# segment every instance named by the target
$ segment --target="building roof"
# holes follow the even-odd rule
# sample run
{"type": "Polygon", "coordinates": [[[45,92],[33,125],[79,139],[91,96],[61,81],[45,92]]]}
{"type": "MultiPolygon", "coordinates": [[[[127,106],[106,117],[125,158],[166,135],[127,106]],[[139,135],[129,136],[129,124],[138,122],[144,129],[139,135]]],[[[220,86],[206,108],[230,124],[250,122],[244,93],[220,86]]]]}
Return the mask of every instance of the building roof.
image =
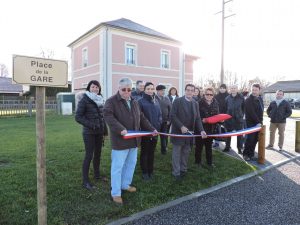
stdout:
{"type": "Polygon", "coordinates": [[[300,80],[291,80],[289,81],[279,81],[271,85],[264,89],[265,94],[266,93],[275,92],[280,89],[281,90],[283,90],[285,92],[300,92],[300,80]]]}
{"type": "Polygon", "coordinates": [[[12,84],[12,78],[2,77],[0,77],[0,93],[22,93],[23,91],[23,86],[18,84],[12,84]]]}
{"type": "Polygon", "coordinates": [[[122,29],[123,30],[130,31],[147,35],[175,42],[176,42],[180,44],[182,43],[164,34],[142,25],[125,18],[121,18],[121,19],[111,21],[103,22],[99,24],[84,34],[68,45],[68,47],[70,47],[78,41],[102,26],[106,26],[114,28],[122,29]]]}

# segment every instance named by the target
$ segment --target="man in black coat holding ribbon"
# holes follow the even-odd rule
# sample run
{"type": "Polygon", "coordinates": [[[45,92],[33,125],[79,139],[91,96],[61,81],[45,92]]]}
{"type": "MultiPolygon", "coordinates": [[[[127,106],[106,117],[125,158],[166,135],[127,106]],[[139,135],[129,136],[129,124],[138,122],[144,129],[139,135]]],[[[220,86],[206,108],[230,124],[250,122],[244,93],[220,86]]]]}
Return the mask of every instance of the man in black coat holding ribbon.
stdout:
{"type": "MultiPolygon", "coordinates": [[[[258,84],[253,84],[251,89],[251,93],[249,97],[245,100],[245,113],[247,128],[255,126],[261,126],[263,122],[263,116],[264,108],[262,99],[259,94],[260,94],[260,85],[258,84]]],[[[248,134],[246,138],[245,145],[243,153],[243,156],[244,160],[248,161],[253,159],[256,145],[258,141],[258,132],[253,132],[255,133],[248,134]]]]}

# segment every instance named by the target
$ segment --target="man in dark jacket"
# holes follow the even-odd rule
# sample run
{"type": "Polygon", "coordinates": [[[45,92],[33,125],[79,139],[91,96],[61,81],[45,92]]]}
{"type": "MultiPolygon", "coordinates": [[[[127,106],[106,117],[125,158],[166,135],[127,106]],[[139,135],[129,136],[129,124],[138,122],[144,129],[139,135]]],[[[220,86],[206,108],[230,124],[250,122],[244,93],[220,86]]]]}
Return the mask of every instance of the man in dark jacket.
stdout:
{"type": "MultiPolygon", "coordinates": [[[[226,114],[228,114],[232,116],[233,117],[225,121],[225,126],[228,132],[235,130],[239,130],[243,129],[243,125],[244,121],[243,119],[244,115],[244,97],[240,94],[238,92],[238,88],[236,84],[230,86],[230,94],[226,97],[225,101],[226,105],[226,114]]],[[[237,143],[238,153],[242,155],[243,140],[243,136],[241,135],[242,136],[237,136],[237,143]]],[[[226,152],[230,151],[231,147],[231,137],[226,138],[226,146],[224,150],[222,151],[226,152]]]]}
{"type": "Polygon", "coordinates": [[[125,190],[129,192],[135,192],[136,188],[131,185],[132,180],[137,160],[137,149],[140,139],[136,138],[124,140],[123,135],[127,134],[127,130],[134,130],[138,131],[139,129],[157,132],[153,126],[149,122],[141,111],[137,101],[131,98],[132,81],[128,78],[124,78],[119,81],[119,88],[118,92],[107,100],[104,107],[104,118],[110,129],[110,133],[112,149],[111,176],[111,195],[114,202],[121,204],[123,203],[121,195],[121,190],[125,190]]]}
{"type": "MultiPolygon", "coordinates": [[[[166,87],[163,85],[158,85],[156,88],[157,92],[156,99],[158,100],[162,114],[162,123],[160,131],[164,133],[169,133],[170,121],[170,115],[172,104],[170,100],[165,94],[166,87]]],[[[161,152],[162,154],[166,154],[168,142],[168,137],[163,135],[160,136],[161,148],[161,152]]]]}
{"type": "MultiPolygon", "coordinates": [[[[219,88],[219,92],[215,97],[216,101],[217,100],[219,107],[219,113],[223,114],[226,113],[226,107],[225,98],[229,95],[227,91],[227,87],[226,84],[221,84],[219,88]]],[[[215,140],[213,147],[219,147],[219,142],[215,140]]]]}
{"type": "Polygon", "coordinates": [[[282,150],[284,139],[284,134],[286,123],[286,118],[290,117],[292,113],[292,110],[289,102],[284,99],[284,93],[281,89],[276,92],[276,99],[270,103],[269,107],[267,109],[267,113],[268,117],[270,117],[271,121],[269,131],[270,131],[270,135],[269,144],[266,148],[266,149],[273,150],[273,145],[274,147],[276,129],[278,129],[279,136],[278,145],[280,151],[282,150]]]}
{"type": "MultiPolygon", "coordinates": [[[[253,84],[251,89],[251,93],[249,97],[245,100],[245,116],[246,120],[247,128],[255,126],[261,126],[263,121],[263,113],[264,109],[263,102],[259,94],[260,94],[260,85],[258,84],[253,84]]],[[[252,159],[253,159],[256,145],[258,141],[258,132],[253,132],[255,133],[248,134],[246,138],[245,145],[243,153],[243,156],[244,160],[248,161],[252,159]]]]}
{"type": "Polygon", "coordinates": [[[131,96],[133,98],[136,100],[138,100],[143,97],[144,89],[144,85],[145,85],[144,81],[141,80],[137,80],[136,83],[136,90],[134,91],[132,91],[131,96]]]}
{"type": "Polygon", "coordinates": [[[222,114],[226,113],[226,105],[225,98],[229,95],[227,91],[227,87],[226,84],[221,84],[219,88],[219,92],[215,97],[215,98],[218,102],[219,108],[219,112],[222,114]]]}
{"type": "MultiPolygon", "coordinates": [[[[193,99],[193,94],[195,90],[195,86],[192,84],[187,84],[185,87],[185,95],[174,100],[172,107],[171,114],[171,119],[172,127],[171,134],[190,134],[194,131],[201,134],[205,139],[206,134],[203,128],[200,116],[198,103],[193,99]]],[[[180,179],[187,171],[187,166],[189,154],[193,143],[193,138],[187,138],[171,137],[171,141],[173,145],[172,160],[172,166],[173,168],[172,173],[176,180],[180,179]]]]}

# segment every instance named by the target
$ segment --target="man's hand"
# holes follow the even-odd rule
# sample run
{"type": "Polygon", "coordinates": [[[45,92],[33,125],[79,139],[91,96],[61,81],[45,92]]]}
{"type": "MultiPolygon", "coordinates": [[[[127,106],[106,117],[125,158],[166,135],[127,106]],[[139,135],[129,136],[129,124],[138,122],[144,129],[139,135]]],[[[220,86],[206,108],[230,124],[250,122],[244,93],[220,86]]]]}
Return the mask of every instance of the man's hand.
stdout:
{"type": "Polygon", "coordinates": [[[201,131],[202,138],[207,138],[207,135],[205,131],[201,131]]]}
{"type": "Polygon", "coordinates": [[[152,136],[158,136],[158,131],[156,130],[154,130],[152,134],[152,136]]]}
{"type": "Polygon", "coordinates": [[[122,136],[126,135],[128,133],[127,130],[122,130],[121,133],[122,136]]]}
{"type": "Polygon", "coordinates": [[[184,134],[188,132],[188,128],[187,128],[184,126],[181,127],[181,132],[184,134]]]}

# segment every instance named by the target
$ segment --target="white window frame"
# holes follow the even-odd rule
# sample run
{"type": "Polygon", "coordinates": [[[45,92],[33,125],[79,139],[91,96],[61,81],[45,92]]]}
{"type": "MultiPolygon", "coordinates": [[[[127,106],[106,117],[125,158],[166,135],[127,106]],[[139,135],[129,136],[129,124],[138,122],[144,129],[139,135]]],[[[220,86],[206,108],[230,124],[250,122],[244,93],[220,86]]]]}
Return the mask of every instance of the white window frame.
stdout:
{"type": "Polygon", "coordinates": [[[127,65],[136,66],[137,64],[137,45],[132,43],[127,43],[126,41],[125,46],[125,64],[127,65]],[[129,60],[128,57],[127,53],[127,49],[130,49],[128,48],[133,49],[133,55],[132,60],[129,60]]]}
{"type": "Polygon", "coordinates": [[[88,47],[86,47],[82,49],[82,67],[84,68],[88,66],[88,47]]]}
{"type": "Polygon", "coordinates": [[[170,62],[171,62],[170,58],[171,56],[170,51],[165,49],[161,49],[161,61],[160,65],[161,63],[160,67],[163,69],[170,69],[171,67],[170,62]],[[163,56],[167,55],[168,56],[167,61],[166,63],[165,61],[165,57],[163,56]]]}

